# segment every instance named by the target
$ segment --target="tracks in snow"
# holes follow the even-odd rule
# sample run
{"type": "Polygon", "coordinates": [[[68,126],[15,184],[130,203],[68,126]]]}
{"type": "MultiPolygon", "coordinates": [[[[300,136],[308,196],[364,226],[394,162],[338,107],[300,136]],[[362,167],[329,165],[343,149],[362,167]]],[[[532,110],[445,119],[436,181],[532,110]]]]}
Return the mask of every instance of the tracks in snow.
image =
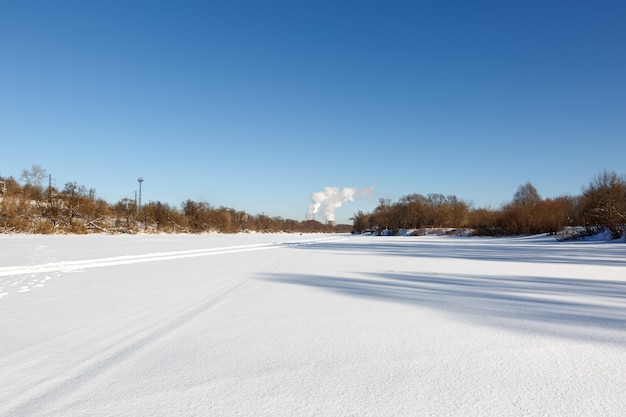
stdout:
{"type": "MultiPolygon", "coordinates": [[[[277,256],[265,257],[243,267],[238,266],[213,280],[212,291],[203,291],[197,296],[185,297],[183,305],[170,304],[148,314],[144,308],[128,310],[123,327],[118,327],[113,317],[89,328],[81,337],[89,342],[79,344],[84,350],[74,358],[66,359],[67,363],[61,369],[53,367],[54,372],[39,376],[34,384],[12,387],[13,391],[10,400],[0,407],[0,415],[4,407],[10,415],[32,416],[56,412],[62,413],[67,404],[67,399],[89,386],[96,386],[101,377],[127,363],[132,367],[140,355],[148,355],[149,349],[160,343],[167,345],[169,338],[174,338],[178,331],[204,315],[246,286],[254,275],[251,271],[267,272],[278,269],[290,255],[286,252],[277,256]]],[[[61,274],[65,272],[76,272],[94,268],[162,261],[283,248],[326,242],[330,239],[313,241],[283,242],[243,245],[206,249],[154,253],[77,261],[48,262],[38,265],[0,268],[0,283],[4,276],[16,281],[20,276],[30,283],[34,279],[31,274],[61,274]]],[[[66,336],[57,339],[46,340],[36,348],[52,352],[62,352],[68,342],[66,336]]],[[[29,358],[28,348],[15,354],[29,358]]],[[[146,303],[147,308],[153,308],[154,304],[146,303]]]]}
{"type": "Polygon", "coordinates": [[[12,293],[22,293],[45,286],[48,282],[64,273],[79,272],[89,269],[132,264],[202,257],[253,251],[265,250],[314,244],[319,243],[346,239],[346,237],[333,237],[311,240],[276,242],[189,250],[160,252],[135,255],[127,255],[93,259],[81,260],[55,261],[38,264],[22,266],[10,266],[0,267],[0,299],[12,293]]]}

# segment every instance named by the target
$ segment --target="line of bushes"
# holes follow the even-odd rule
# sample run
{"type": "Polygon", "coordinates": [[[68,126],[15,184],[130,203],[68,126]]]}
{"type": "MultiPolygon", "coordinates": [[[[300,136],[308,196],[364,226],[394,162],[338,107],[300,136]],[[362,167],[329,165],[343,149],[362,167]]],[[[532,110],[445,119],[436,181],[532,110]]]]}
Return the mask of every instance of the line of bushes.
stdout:
{"type": "Polygon", "coordinates": [[[52,186],[44,187],[45,171],[36,165],[29,171],[25,171],[22,175],[23,186],[14,177],[0,178],[0,233],[34,233],[38,234],[69,233],[188,233],[220,232],[225,233],[252,232],[346,233],[352,231],[352,225],[336,225],[324,224],[314,220],[302,221],[267,216],[263,214],[254,215],[226,207],[214,207],[205,202],[186,201],[178,208],[159,202],[151,202],[140,207],[135,200],[124,198],[114,204],[110,204],[96,196],[95,190],[89,189],[74,182],[66,183],[63,189],[59,190],[52,186]]]}
{"type": "Polygon", "coordinates": [[[228,207],[214,207],[207,203],[187,200],[178,208],[156,201],[138,207],[136,200],[125,198],[112,205],[97,197],[95,191],[69,181],[61,191],[52,186],[44,187],[45,171],[37,165],[22,173],[22,186],[14,177],[0,178],[0,233],[87,233],[91,232],[124,233],[150,232],[155,233],[200,233],[214,231],[225,233],[252,232],[313,232],[340,233],[369,231],[375,233],[397,229],[470,229],[474,235],[513,235],[547,233],[556,234],[566,229],[587,231],[608,230],[615,239],[623,235],[626,212],[626,177],[609,171],[596,175],[578,196],[565,196],[543,199],[532,184],[528,183],[520,186],[510,202],[497,209],[475,208],[454,196],[409,194],[393,204],[389,199],[381,199],[372,213],[357,212],[353,215],[353,225],[338,225],[324,224],[314,220],[300,221],[261,214],[254,215],[228,207]]]}
{"type": "Polygon", "coordinates": [[[381,199],[373,212],[369,213],[357,212],[352,219],[355,232],[369,231],[376,233],[397,229],[416,229],[433,228],[437,229],[456,228],[471,229],[474,235],[526,235],[543,233],[556,234],[566,230],[582,230],[586,233],[599,230],[608,230],[614,239],[623,235],[626,212],[626,176],[607,171],[594,177],[579,196],[565,196],[543,199],[532,184],[527,183],[519,187],[511,202],[504,204],[498,209],[474,208],[454,196],[444,196],[440,194],[430,194],[426,196],[415,194],[404,196],[394,203],[387,199],[381,199]]]}

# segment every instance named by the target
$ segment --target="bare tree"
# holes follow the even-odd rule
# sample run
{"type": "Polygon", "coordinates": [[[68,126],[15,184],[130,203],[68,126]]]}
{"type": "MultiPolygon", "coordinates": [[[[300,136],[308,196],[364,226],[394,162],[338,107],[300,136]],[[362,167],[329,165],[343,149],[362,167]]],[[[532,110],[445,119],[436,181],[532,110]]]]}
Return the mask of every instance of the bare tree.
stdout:
{"type": "Polygon", "coordinates": [[[519,187],[513,198],[512,205],[516,207],[523,208],[530,208],[536,205],[541,199],[541,198],[535,187],[529,182],[525,184],[520,186],[519,187]]]}
{"type": "Polygon", "coordinates": [[[623,226],[626,221],[626,178],[623,176],[619,176],[614,172],[606,171],[595,176],[592,180],[588,187],[584,188],[582,199],[582,206],[586,220],[589,224],[607,227],[612,233],[614,237],[618,237],[622,232],[623,226]]]}
{"type": "Polygon", "coordinates": [[[46,177],[47,173],[45,169],[38,165],[32,165],[30,170],[25,169],[23,170],[20,178],[24,181],[26,185],[38,188],[41,188],[46,177]]]}

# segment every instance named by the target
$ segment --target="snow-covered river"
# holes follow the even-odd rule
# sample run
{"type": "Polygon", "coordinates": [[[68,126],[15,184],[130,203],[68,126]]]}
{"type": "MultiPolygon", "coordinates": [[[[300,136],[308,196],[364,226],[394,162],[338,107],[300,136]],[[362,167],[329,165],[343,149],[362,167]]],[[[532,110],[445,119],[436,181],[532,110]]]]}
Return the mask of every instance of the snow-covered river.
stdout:
{"type": "Polygon", "coordinates": [[[0,416],[477,416],[626,416],[626,244],[610,242],[560,242],[548,237],[508,238],[392,237],[334,235],[258,234],[206,235],[70,236],[0,235],[0,416]]]}

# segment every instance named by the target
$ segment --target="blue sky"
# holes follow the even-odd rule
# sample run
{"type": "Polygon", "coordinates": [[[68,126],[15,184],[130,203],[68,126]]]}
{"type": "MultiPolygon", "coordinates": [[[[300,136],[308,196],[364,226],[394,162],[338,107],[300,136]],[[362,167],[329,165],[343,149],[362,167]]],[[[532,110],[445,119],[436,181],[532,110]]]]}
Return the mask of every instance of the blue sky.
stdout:
{"type": "Polygon", "coordinates": [[[410,193],[455,195],[477,207],[497,207],[510,200],[519,186],[531,181],[543,198],[579,193],[595,174],[608,170],[626,174],[626,3],[619,1],[184,1],[25,1],[0,2],[0,141],[2,148],[1,176],[16,176],[35,163],[49,171],[60,189],[70,180],[91,188],[108,201],[134,197],[138,177],[143,177],[143,201],[161,201],[177,207],[187,199],[268,215],[303,220],[312,194],[327,186],[363,188],[374,187],[373,195],[337,209],[337,221],[346,222],[356,210],[373,211],[380,197],[395,200],[410,193]]]}

